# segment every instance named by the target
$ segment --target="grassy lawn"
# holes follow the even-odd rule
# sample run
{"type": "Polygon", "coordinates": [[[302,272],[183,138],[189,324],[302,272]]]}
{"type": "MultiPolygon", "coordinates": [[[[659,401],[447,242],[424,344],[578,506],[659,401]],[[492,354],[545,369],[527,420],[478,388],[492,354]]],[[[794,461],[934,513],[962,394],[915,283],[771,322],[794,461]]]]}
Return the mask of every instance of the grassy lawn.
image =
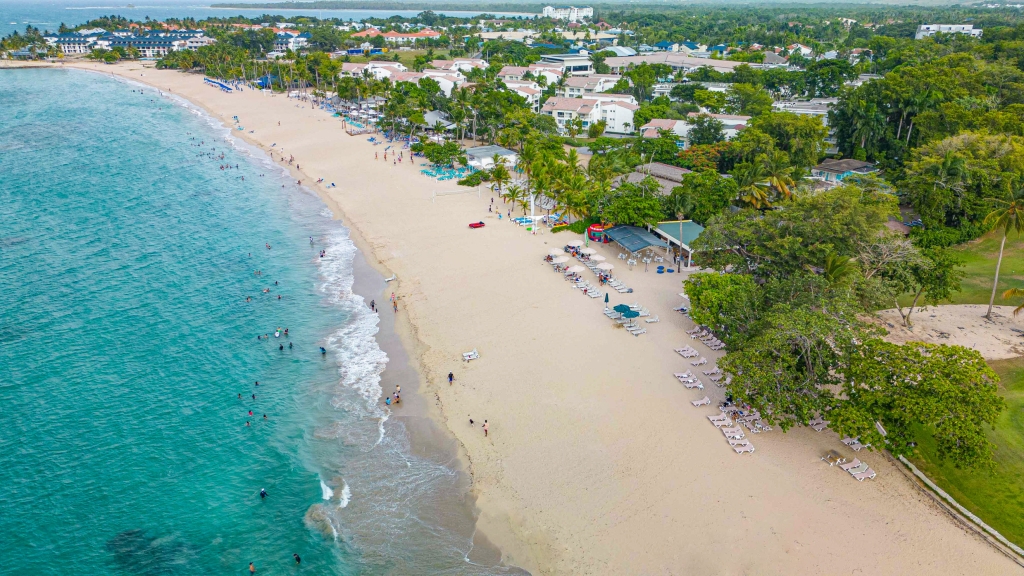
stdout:
{"type": "MultiPolygon", "coordinates": [[[[938,464],[934,441],[930,434],[918,433],[918,454],[911,458],[914,464],[961,504],[1017,545],[1024,546],[1024,357],[989,363],[1001,378],[1000,393],[1007,402],[1007,410],[1003,412],[995,427],[988,435],[995,446],[994,455],[996,466],[992,471],[969,472],[955,469],[950,463],[938,464]]],[[[1018,270],[1024,271],[1024,263],[1018,270]]]]}
{"type": "MultiPolygon", "coordinates": [[[[964,262],[966,275],[962,283],[962,291],[954,296],[952,304],[988,304],[991,293],[993,276],[998,255],[1001,235],[990,233],[977,240],[954,248],[959,254],[964,262]]],[[[1024,240],[1018,239],[1011,235],[1007,240],[1000,276],[995,305],[1015,305],[1019,303],[1002,300],[1001,295],[1006,289],[1014,287],[1024,288],[1024,240]]]]}
{"type": "MultiPolygon", "coordinates": [[[[404,64],[410,71],[413,70],[413,63],[416,57],[422,55],[426,54],[427,50],[418,50],[402,51],[394,50],[382,55],[376,55],[372,58],[365,56],[349,56],[350,61],[354,63],[364,63],[370,61],[392,60],[394,55],[398,54],[400,63],[404,64]]],[[[435,49],[434,55],[434,59],[442,60],[447,59],[447,53],[435,49]]]]}

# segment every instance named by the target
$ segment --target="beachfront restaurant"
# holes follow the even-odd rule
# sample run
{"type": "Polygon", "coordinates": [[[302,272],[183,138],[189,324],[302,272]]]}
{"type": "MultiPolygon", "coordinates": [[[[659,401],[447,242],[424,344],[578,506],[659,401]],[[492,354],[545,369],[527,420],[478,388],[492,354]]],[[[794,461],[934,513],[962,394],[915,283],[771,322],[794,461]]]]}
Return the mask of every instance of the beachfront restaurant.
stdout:
{"type": "Polygon", "coordinates": [[[704,229],[702,226],[690,220],[684,220],[682,221],[671,221],[659,222],[653,230],[654,233],[665,239],[670,246],[677,246],[680,250],[679,258],[681,264],[683,261],[683,256],[682,251],[685,251],[686,255],[685,263],[687,268],[692,267],[692,260],[693,250],[691,247],[692,243],[701,233],[704,229]]]}
{"type": "Polygon", "coordinates": [[[493,166],[495,155],[505,159],[507,166],[511,169],[518,160],[518,156],[514,151],[495,145],[468,148],[465,151],[468,165],[479,170],[484,170],[493,166]]]}
{"type": "Polygon", "coordinates": [[[604,230],[604,234],[608,239],[617,244],[627,251],[633,256],[648,248],[668,248],[668,244],[660,240],[650,232],[640,227],[621,225],[604,230]]]}

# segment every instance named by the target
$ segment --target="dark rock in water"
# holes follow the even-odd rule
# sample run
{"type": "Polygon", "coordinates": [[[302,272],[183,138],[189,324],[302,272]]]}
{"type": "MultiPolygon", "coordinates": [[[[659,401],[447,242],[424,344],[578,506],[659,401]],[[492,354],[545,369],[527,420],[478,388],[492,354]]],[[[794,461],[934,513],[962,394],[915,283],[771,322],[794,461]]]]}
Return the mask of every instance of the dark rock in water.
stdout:
{"type": "Polygon", "coordinates": [[[107,550],[113,555],[113,559],[118,568],[126,573],[153,576],[185,574],[199,574],[200,570],[192,563],[197,556],[196,552],[188,545],[177,541],[174,535],[159,538],[147,535],[143,530],[134,529],[121,532],[106,543],[107,550]]]}

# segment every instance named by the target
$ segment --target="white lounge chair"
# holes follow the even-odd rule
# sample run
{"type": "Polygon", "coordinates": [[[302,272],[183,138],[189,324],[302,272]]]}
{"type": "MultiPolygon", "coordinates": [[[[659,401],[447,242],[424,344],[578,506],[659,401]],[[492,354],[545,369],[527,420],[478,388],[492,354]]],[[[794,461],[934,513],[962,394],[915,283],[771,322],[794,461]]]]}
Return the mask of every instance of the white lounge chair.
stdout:
{"type": "Polygon", "coordinates": [[[853,474],[853,477],[859,481],[863,481],[865,479],[872,479],[876,477],[876,472],[869,468],[862,473],[853,474]]]}
{"type": "Polygon", "coordinates": [[[629,330],[629,332],[635,336],[638,336],[647,332],[645,328],[638,328],[640,329],[633,330],[629,330]]]}
{"type": "Polygon", "coordinates": [[[479,354],[476,348],[471,351],[472,352],[463,353],[463,357],[464,361],[468,362],[479,358],[479,354]]]}
{"type": "Polygon", "coordinates": [[[694,366],[698,366],[703,365],[707,363],[707,359],[702,357],[698,360],[691,363],[694,366]]]}
{"type": "Polygon", "coordinates": [[[827,421],[823,421],[818,423],[811,426],[811,428],[818,432],[819,432],[827,428],[829,422],[827,421]]]}
{"type": "Polygon", "coordinates": [[[708,396],[705,396],[705,397],[699,400],[693,401],[690,403],[694,405],[692,406],[698,407],[704,405],[709,405],[711,402],[708,396]]]}
{"type": "Polygon", "coordinates": [[[658,316],[653,316],[653,317],[645,319],[646,324],[647,323],[656,323],[660,321],[658,316]]]}
{"type": "Polygon", "coordinates": [[[728,443],[732,446],[744,446],[750,444],[749,440],[745,439],[727,439],[728,443]]]}
{"type": "Polygon", "coordinates": [[[737,446],[733,447],[734,451],[738,454],[745,453],[753,453],[755,449],[753,445],[748,444],[743,446],[737,446]]]}
{"type": "Polygon", "coordinates": [[[857,466],[850,469],[846,470],[848,472],[852,475],[856,475],[864,472],[870,469],[868,464],[862,463],[857,466]]]}
{"type": "Polygon", "coordinates": [[[848,471],[861,465],[863,463],[859,459],[855,458],[853,460],[847,463],[843,463],[839,464],[840,468],[844,470],[844,471],[848,471]]]}
{"type": "Polygon", "coordinates": [[[744,438],[745,436],[741,428],[719,428],[727,438],[740,439],[744,438]]]}
{"type": "Polygon", "coordinates": [[[683,383],[686,388],[691,389],[696,388],[702,390],[704,389],[703,384],[698,381],[684,381],[683,383]]]}

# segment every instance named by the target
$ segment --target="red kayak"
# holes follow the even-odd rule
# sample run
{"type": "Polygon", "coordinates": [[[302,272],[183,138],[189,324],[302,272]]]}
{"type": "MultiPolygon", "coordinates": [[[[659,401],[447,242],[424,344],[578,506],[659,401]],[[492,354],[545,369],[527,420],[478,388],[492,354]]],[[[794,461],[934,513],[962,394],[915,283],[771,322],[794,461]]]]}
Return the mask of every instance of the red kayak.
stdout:
{"type": "Polygon", "coordinates": [[[480,221],[482,222],[478,222],[469,224],[469,228],[474,229],[476,229],[481,228],[485,226],[484,222],[480,221]]]}

